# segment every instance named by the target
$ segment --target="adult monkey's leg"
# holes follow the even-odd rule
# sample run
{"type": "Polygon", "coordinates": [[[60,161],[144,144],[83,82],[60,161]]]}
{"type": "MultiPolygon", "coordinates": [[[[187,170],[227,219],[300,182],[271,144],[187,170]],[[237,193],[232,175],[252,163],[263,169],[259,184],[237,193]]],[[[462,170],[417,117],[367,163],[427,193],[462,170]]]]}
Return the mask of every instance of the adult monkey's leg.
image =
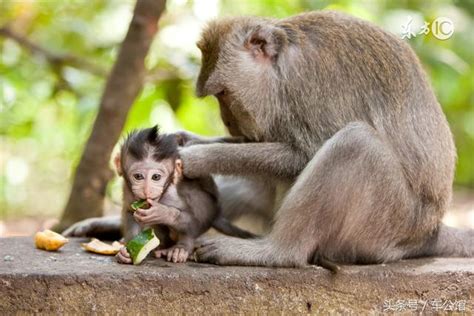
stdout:
{"type": "Polygon", "coordinates": [[[417,199],[411,191],[405,179],[401,165],[391,149],[372,127],[364,123],[352,123],[341,130],[325,143],[305,168],[285,198],[277,214],[274,226],[270,234],[263,239],[245,240],[228,237],[204,239],[196,251],[197,260],[226,265],[301,266],[310,262],[313,257],[319,256],[339,262],[375,262],[396,260],[403,257],[407,248],[418,247],[422,240],[411,240],[412,222],[409,218],[417,204],[417,199]],[[400,223],[396,227],[390,223],[400,223]]]}
{"type": "Polygon", "coordinates": [[[214,179],[218,189],[220,205],[222,209],[222,215],[226,218],[230,220],[238,219],[242,215],[248,214],[260,216],[270,222],[273,217],[273,209],[276,197],[276,190],[273,184],[265,182],[260,179],[250,179],[241,177],[227,176],[216,176],[214,179]]]}

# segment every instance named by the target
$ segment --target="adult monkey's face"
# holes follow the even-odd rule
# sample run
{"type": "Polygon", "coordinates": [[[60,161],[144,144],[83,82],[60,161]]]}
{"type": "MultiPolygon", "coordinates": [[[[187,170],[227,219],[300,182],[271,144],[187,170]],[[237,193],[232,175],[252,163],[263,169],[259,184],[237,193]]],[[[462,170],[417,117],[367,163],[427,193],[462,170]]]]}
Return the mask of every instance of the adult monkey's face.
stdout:
{"type": "Polygon", "coordinates": [[[257,141],[265,138],[263,131],[268,131],[267,122],[274,121],[274,111],[267,107],[273,107],[279,80],[277,73],[277,66],[278,54],[284,45],[285,36],[283,31],[268,24],[267,20],[255,18],[234,18],[211,22],[203,32],[200,41],[196,44],[202,53],[202,64],[200,73],[198,78],[196,92],[199,97],[213,95],[218,99],[221,111],[221,116],[230,133],[235,136],[243,136],[257,141]]]}

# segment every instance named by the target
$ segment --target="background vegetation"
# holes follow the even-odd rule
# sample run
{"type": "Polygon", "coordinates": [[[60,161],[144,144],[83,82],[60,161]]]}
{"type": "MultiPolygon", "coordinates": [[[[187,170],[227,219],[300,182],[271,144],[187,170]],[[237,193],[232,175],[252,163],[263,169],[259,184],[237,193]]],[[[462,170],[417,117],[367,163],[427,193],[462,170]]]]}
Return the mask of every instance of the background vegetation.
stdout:
{"type": "MultiPolygon", "coordinates": [[[[9,219],[24,216],[57,217],[63,208],[69,193],[71,179],[95,117],[106,74],[115,60],[117,49],[125,34],[131,19],[134,1],[125,0],[67,1],[1,0],[0,5],[0,27],[7,25],[40,48],[29,50],[14,40],[0,36],[0,171],[0,218],[9,219]],[[78,59],[59,58],[72,54],[78,59]]],[[[436,1],[367,1],[255,0],[173,0],[168,2],[167,10],[160,22],[160,30],[145,63],[149,71],[144,89],[129,113],[124,132],[133,128],[160,124],[165,131],[184,129],[205,135],[217,135],[226,133],[220,121],[217,103],[212,98],[198,99],[193,95],[194,83],[199,67],[199,52],[195,44],[204,23],[214,17],[239,14],[283,17],[309,10],[328,8],[344,11],[375,23],[392,32],[399,34],[409,18],[413,18],[413,30],[439,16],[446,16],[455,22],[455,33],[450,39],[443,41],[436,39],[432,34],[416,36],[409,41],[423,62],[454,133],[459,155],[455,184],[459,187],[474,188],[474,37],[474,2],[469,0],[457,1],[444,0],[436,1]]],[[[107,190],[110,201],[118,201],[118,182],[114,180],[107,190]]]]}

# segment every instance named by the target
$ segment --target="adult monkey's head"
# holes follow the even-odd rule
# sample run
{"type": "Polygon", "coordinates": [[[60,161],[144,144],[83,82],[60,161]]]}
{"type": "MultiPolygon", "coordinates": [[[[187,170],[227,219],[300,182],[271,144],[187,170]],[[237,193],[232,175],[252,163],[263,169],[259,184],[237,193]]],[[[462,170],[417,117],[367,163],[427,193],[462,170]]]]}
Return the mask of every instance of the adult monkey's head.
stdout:
{"type": "Polygon", "coordinates": [[[425,82],[417,80],[416,69],[412,67],[419,63],[407,44],[394,36],[368,23],[337,12],[319,11],[307,13],[281,20],[252,17],[244,17],[220,20],[210,23],[204,31],[198,45],[202,52],[202,66],[197,85],[197,96],[215,95],[219,100],[223,120],[233,135],[242,135],[249,139],[259,141],[282,141],[298,147],[315,148],[314,144],[328,139],[337,131],[352,121],[365,121],[371,124],[384,124],[400,115],[401,107],[412,102],[411,98],[426,88],[425,82]]]}
{"type": "Polygon", "coordinates": [[[285,87],[288,74],[298,58],[288,60],[291,54],[297,55],[297,51],[292,49],[290,45],[292,32],[281,26],[276,26],[276,21],[258,18],[241,17],[211,22],[203,32],[200,40],[197,44],[202,53],[202,65],[197,84],[197,95],[201,97],[213,94],[219,101],[222,119],[232,135],[241,135],[254,140],[268,139],[276,124],[281,123],[279,119],[281,98],[280,93],[281,89],[285,87]]]}

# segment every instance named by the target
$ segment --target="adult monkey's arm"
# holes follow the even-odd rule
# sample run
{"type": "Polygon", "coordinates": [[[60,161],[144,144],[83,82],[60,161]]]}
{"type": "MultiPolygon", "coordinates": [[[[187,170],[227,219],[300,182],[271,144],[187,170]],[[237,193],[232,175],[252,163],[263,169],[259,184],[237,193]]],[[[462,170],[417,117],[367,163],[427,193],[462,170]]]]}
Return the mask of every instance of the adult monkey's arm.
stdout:
{"type": "Polygon", "coordinates": [[[256,175],[286,180],[295,178],[301,171],[307,162],[307,159],[303,153],[284,143],[254,143],[232,144],[218,144],[213,144],[197,145],[183,148],[180,152],[181,159],[183,160],[183,171],[186,176],[193,178],[214,174],[251,176],[256,175]]]}

